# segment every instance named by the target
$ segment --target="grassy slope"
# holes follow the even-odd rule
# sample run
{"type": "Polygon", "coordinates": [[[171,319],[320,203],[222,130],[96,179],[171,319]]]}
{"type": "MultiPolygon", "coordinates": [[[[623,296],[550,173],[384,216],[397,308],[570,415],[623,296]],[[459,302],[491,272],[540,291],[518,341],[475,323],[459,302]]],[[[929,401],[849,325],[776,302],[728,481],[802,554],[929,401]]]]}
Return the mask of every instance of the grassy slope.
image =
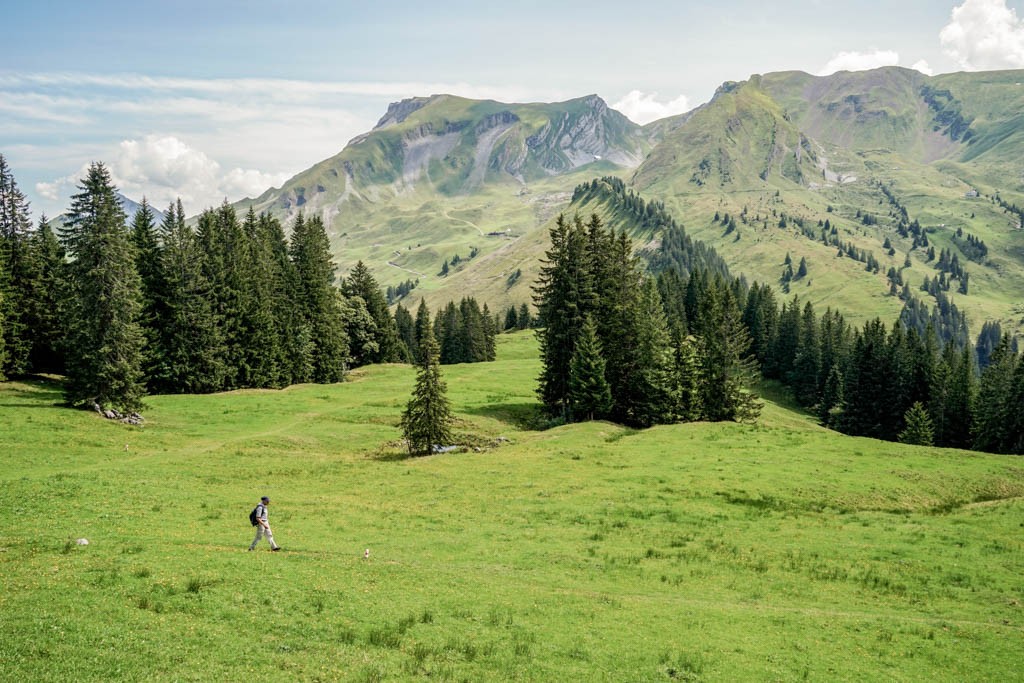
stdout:
{"type": "Polygon", "coordinates": [[[133,429],[51,405],[59,396],[50,384],[0,384],[0,496],[8,508],[0,536],[0,655],[5,680],[131,679],[238,680],[258,675],[297,680],[373,680],[430,677],[463,680],[792,680],[1007,680],[1017,677],[1022,627],[1024,461],[1013,458],[897,445],[833,435],[777,402],[768,402],[761,425],[697,424],[634,432],[601,422],[534,432],[523,426],[535,417],[536,344],[528,333],[501,337],[499,363],[448,367],[444,372],[463,432],[511,440],[493,450],[402,460],[396,424],[414,377],[408,366],[363,369],[348,384],[202,396],[151,397],[146,428],[133,429]],[[271,519],[284,553],[245,553],[251,531],[244,517],[262,492],[272,496],[271,519]],[[66,538],[88,537],[88,547],[65,546],[66,538]]]}
{"type": "MultiPolygon", "coordinates": [[[[875,316],[893,319],[903,303],[889,296],[884,274],[890,266],[900,269],[911,242],[899,237],[886,219],[890,206],[870,181],[884,181],[928,231],[936,250],[953,247],[953,235],[959,227],[985,241],[991,251],[987,264],[964,262],[971,276],[970,296],[952,295],[957,305],[968,313],[975,335],[985,319],[1000,320],[1007,328],[1020,330],[1024,315],[1024,232],[1010,229],[1006,213],[987,199],[966,199],[965,192],[975,186],[986,193],[999,190],[1006,199],[1017,202],[1024,180],[1008,172],[1024,144],[1019,124],[1003,138],[997,133],[1016,117],[1016,80],[1024,78],[1021,72],[941,76],[927,81],[964,99],[964,113],[974,119],[979,142],[964,146],[930,131],[930,112],[917,95],[924,77],[906,69],[883,69],[822,79],[794,72],[772,74],[735,85],[665,136],[637,172],[633,184],[647,199],[661,199],[694,236],[714,245],[736,271],[763,282],[778,283],[786,253],[808,258],[810,278],[794,285],[793,291],[816,303],[837,306],[857,322],[875,316]],[[793,227],[779,230],[777,215],[784,212],[816,223],[827,218],[840,226],[840,238],[872,252],[882,265],[879,276],[863,272],[863,264],[836,257],[836,249],[809,240],[793,227]],[[727,235],[711,219],[715,211],[739,214],[745,207],[750,215],[768,219],[740,226],[739,234],[727,235]],[[795,129],[811,135],[813,156],[795,153],[795,129]],[[865,228],[855,219],[857,209],[870,211],[881,218],[878,228],[865,228]],[[772,139],[782,141],[769,167],[765,149],[750,145],[772,139]],[[712,171],[701,186],[691,180],[706,158],[712,171]],[[881,248],[886,236],[892,240],[897,253],[890,258],[881,248]],[[819,163],[826,159],[829,179],[823,178],[819,163]],[[794,182],[795,169],[802,173],[802,181],[794,182]],[[837,182],[833,174],[844,176],[849,182],[837,182]],[[758,176],[766,167],[771,170],[763,180],[758,176]],[[858,96],[856,107],[844,98],[858,96]]],[[[939,274],[915,251],[911,268],[903,274],[916,292],[924,277],[939,274]]]]}

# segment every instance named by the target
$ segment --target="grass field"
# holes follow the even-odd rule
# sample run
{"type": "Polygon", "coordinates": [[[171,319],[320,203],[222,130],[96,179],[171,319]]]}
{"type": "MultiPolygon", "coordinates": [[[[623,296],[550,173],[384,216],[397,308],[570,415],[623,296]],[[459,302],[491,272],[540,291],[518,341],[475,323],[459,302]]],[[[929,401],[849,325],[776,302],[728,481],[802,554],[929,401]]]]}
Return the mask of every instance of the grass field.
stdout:
{"type": "Polygon", "coordinates": [[[693,424],[633,431],[603,422],[540,430],[532,381],[539,369],[530,333],[500,337],[499,362],[444,368],[464,439],[480,449],[416,459],[403,458],[397,422],[415,377],[408,366],[360,369],[347,384],[199,396],[151,397],[143,430],[108,422],[93,414],[59,408],[59,387],[47,382],[0,384],[0,573],[0,680],[470,680],[605,681],[751,680],[1020,681],[1024,626],[1024,459],[913,447],[839,436],[819,428],[771,394],[759,425],[693,424]],[[245,552],[252,535],[246,516],[262,493],[271,496],[270,519],[284,553],[245,552]]]}

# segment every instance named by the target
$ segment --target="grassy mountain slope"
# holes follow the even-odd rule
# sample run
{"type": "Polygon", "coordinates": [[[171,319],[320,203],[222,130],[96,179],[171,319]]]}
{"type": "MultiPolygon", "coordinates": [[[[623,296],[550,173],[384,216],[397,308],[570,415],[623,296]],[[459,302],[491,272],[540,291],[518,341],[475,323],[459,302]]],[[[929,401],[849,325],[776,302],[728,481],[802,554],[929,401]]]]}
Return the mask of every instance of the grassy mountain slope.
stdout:
{"type": "Polygon", "coordinates": [[[407,365],[369,367],[344,384],[200,396],[152,396],[144,430],[58,407],[59,389],[51,384],[0,384],[0,494],[9,505],[0,538],[0,628],[5,677],[14,680],[241,680],[271,670],[290,680],[718,680],[1009,680],[1017,677],[1021,631],[1024,465],[1019,458],[907,446],[836,435],[769,399],[760,424],[675,424],[638,432],[599,422],[535,432],[537,349],[531,333],[499,337],[499,362],[444,368],[462,434],[472,434],[480,451],[404,460],[397,425],[415,374],[407,365]],[[271,496],[270,520],[284,553],[246,552],[252,531],[245,517],[262,493],[271,496]]]}
{"type": "Polygon", "coordinates": [[[384,285],[419,278],[422,288],[415,294],[428,295],[442,285],[436,279],[444,261],[477,251],[477,264],[485,264],[474,280],[486,282],[514,272],[513,262],[496,269],[488,267],[486,257],[508,250],[509,244],[536,231],[566,199],[580,177],[614,173],[639,164],[650,144],[639,128],[594,95],[556,104],[509,104],[441,95],[407,100],[392,105],[373,131],[353,139],[343,151],[253,200],[238,202],[241,208],[251,204],[287,220],[299,210],[321,214],[328,223],[339,266],[345,271],[361,258],[384,285]]]}
{"type": "Polygon", "coordinates": [[[950,249],[959,256],[970,276],[968,296],[957,295],[955,281],[949,294],[969,316],[975,334],[987,318],[1018,330],[1024,319],[1024,234],[995,198],[1020,205],[1024,183],[1017,160],[1024,154],[1024,132],[1019,115],[1024,71],[930,77],[896,67],[819,78],[795,71],[754,77],[743,83],[726,83],[712,100],[673,126],[632,177],[632,186],[647,198],[661,200],[694,235],[715,246],[735,270],[762,281],[781,284],[784,255],[808,260],[810,275],[790,288],[811,301],[839,306],[857,319],[879,315],[892,319],[903,303],[890,295],[886,272],[894,267],[920,298],[922,281],[940,274],[912,240],[895,232],[902,209],[922,225],[934,250],[950,249]],[[838,239],[872,255],[882,266],[878,274],[865,272],[864,263],[837,256],[838,250],[815,239],[818,223],[825,220],[838,227],[838,239]],[[985,242],[989,255],[971,262],[962,246],[967,234],[985,242]],[[715,212],[732,214],[739,222],[739,229],[727,235],[712,219],[715,212]],[[894,251],[890,256],[882,246],[888,237],[894,251]],[[862,214],[877,220],[866,226],[862,214]],[[974,189],[981,197],[966,196],[974,189]],[[909,252],[911,266],[903,266],[909,252]]]}

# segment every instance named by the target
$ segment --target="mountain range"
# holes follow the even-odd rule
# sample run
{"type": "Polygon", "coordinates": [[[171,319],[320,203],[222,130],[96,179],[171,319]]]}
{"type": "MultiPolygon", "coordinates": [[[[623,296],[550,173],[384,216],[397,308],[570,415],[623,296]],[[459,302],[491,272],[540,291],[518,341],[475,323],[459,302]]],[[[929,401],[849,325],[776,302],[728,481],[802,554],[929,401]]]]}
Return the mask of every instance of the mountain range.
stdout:
{"type": "Polygon", "coordinates": [[[384,286],[418,279],[410,301],[425,297],[432,306],[470,294],[496,308],[526,302],[546,245],[548,224],[558,212],[597,212],[617,228],[633,232],[639,247],[656,245],[660,238],[591,194],[572,202],[574,187],[601,175],[623,179],[629,192],[660,203],[694,237],[717,249],[733,270],[819,305],[839,307],[855,321],[879,315],[892,320],[903,305],[892,280],[927,302],[936,299],[921,286],[942,275],[950,296],[969,316],[974,333],[989,318],[1017,330],[1024,319],[1024,211],[1024,71],[960,73],[929,77],[907,68],[887,68],[819,77],[800,72],[771,73],[723,84],[709,102],[690,112],[639,127],[594,95],[552,104],[510,104],[440,95],[407,99],[390,105],[374,129],[352,140],[342,151],[257,197],[236,203],[289,220],[299,211],[321,214],[329,227],[336,259],[342,273],[362,259],[384,286]],[[941,255],[956,255],[968,277],[954,279],[941,255]],[[787,271],[803,258],[808,274],[795,280],[787,271]]]}

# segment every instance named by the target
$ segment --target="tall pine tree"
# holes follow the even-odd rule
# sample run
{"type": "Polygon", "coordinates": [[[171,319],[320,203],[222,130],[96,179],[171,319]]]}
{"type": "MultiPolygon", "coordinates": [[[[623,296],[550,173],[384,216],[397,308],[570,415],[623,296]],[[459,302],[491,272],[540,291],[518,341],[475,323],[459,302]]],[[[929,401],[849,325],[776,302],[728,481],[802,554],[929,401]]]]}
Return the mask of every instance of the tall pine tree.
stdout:
{"type": "Polygon", "coordinates": [[[95,403],[100,406],[128,412],[141,409],[144,390],[142,367],[143,334],[138,322],[141,309],[141,282],[136,268],[135,253],[125,222],[125,217],[107,169],[100,163],[93,162],[72,201],[61,236],[68,254],[73,260],[69,270],[71,299],[67,317],[67,377],[64,391],[69,402],[78,405],[95,403]]]}

